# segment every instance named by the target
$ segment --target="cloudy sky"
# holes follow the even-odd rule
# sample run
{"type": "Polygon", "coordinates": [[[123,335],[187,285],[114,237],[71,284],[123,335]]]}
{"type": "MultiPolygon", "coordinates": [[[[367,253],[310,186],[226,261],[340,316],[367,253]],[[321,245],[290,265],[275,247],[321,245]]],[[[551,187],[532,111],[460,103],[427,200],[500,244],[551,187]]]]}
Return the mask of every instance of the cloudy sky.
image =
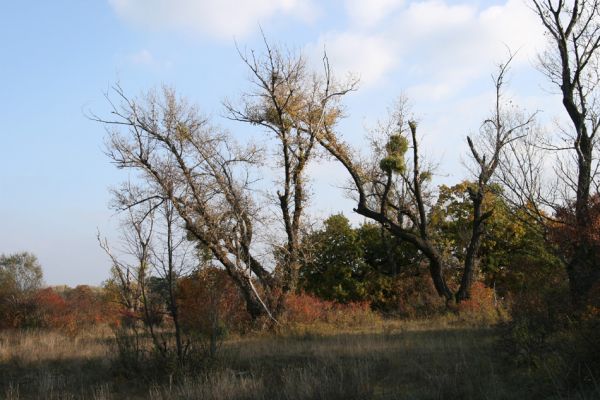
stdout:
{"type": "MultiPolygon", "coordinates": [[[[261,49],[260,26],[271,42],[304,52],[315,66],[326,48],[334,72],[341,77],[350,72],[360,78],[360,89],[346,100],[348,118],[340,125],[345,138],[360,147],[366,130],[386,115],[386,110],[402,92],[408,97],[419,120],[427,156],[439,164],[438,181],[457,182],[467,175],[462,163],[466,155],[465,135],[476,131],[490,109],[492,97],[491,75],[510,49],[518,51],[510,76],[510,94],[514,101],[531,110],[543,110],[542,118],[550,120],[560,115],[560,103],[535,66],[536,55],[545,45],[539,22],[522,0],[443,0],[423,1],[394,0],[219,0],[72,0],[0,2],[0,253],[28,250],[37,254],[43,266],[48,284],[98,284],[108,276],[109,263],[96,245],[96,229],[114,238],[117,218],[109,208],[108,188],[128,177],[115,169],[102,152],[104,129],[84,116],[90,111],[107,116],[108,108],[103,94],[117,81],[133,95],[164,83],[174,87],[242,141],[264,134],[223,119],[222,99],[235,97],[248,86],[248,75],[234,47],[261,49]]],[[[311,166],[315,187],[310,211],[319,216],[341,211],[350,216],[352,204],[335,188],[343,184],[344,173],[335,166],[311,166]]]]}

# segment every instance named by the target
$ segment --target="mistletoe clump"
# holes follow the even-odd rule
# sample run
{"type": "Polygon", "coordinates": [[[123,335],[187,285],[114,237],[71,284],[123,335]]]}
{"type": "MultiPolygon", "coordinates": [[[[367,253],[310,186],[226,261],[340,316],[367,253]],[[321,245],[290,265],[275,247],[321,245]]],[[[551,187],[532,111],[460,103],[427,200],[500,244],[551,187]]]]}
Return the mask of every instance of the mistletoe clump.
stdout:
{"type": "Polygon", "coordinates": [[[380,168],[387,173],[403,173],[406,169],[404,156],[408,148],[408,140],[399,134],[391,135],[386,146],[387,156],[380,161],[380,168]]]}

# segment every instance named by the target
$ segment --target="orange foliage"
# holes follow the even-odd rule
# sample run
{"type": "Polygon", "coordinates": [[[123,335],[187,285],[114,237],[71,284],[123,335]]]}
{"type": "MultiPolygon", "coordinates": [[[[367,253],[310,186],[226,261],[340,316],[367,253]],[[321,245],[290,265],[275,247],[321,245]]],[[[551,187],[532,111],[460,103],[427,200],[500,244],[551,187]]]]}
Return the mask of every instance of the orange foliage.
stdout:
{"type": "Polygon", "coordinates": [[[377,314],[371,310],[371,305],[367,302],[352,302],[344,304],[320,299],[305,293],[299,294],[287,294],[285,301],[285,313],[284,318],[287,323],[305,324],[324,323],[333,324],[339,326],[356,326],[372,322],[377,319],[377,314]]]}
{"type": "Polygon", "coordinates": [[[214,329],[214,324],[219,325],[220,329],[243,331],[250,322],[249,315],[246,311],[244,301],[230,276],[222,269],[212,267],[203,269],[194,275],[180,280],[178,300],[180,319],[184,329],[194,331],[206,333],[214,329]]]}
{"type": "Polygon", "coordinates": [[[71,317],[72,321],[76,325],[75,329],[79,330],[86,327],[92,326],[109,321],[110,317],[106,312],[106,305],[102,298],[100,293],[95,291],[87,285],[80,285],[66,292],[65,297],[71,317]]]}
{"type": "Polygon", "coordinates": [[[492,288],[487,287],[481,282],[474,282],[471,288],[471,294],[470,298],[462,301],[458,304],[458,311],[461,316],[466,317],[471,320],[478,320],[486,322],[491,322],[495,320],[499,317],[499,308],[496,297],[495,292],[492,288]]]}
{"type": "Polygon", "coordinates": [[[583,243],[592,246],[596,251],[596,255],[600,249],[600,195],[593,195],[589,201],[589,210],[588,221],[585,227],[577,226],[574,205],[562,208],[557,211],[555,217],[559,222],[550,231],[551,240],[559,246],[566,256],[570,257],[575,245],[583,243]]]}
{"type": "Polygon", "coordinates": [[[390,314],[406,318],[418,318],[427,317],[441,313],[446,310],[444,301],[437,293],[433,284],[431,277],[427,271],[425,266],[419,266],[419,270],[417,274],[404,274],[396,277],[393,281],[386,300],[388,306],[383,310],[390,314]]]}
{"type": "Polygon", "coordinates": [[[38,291],[34,296],[33,300],[37,309],[37,322],[41,327],[56,328],[60,328],[66,325],[69,316],[67,304],[63,297],[62,297],[51,288],[46,288],[38,291]]]}
{"type": "Polygon", "coordinates": [[[29,307],[31,314],[22,325],[32,327],[58,329],[70,334],[75,334],[84,329],[102,323],[111,322],[117,318],[115,311],[104,298],[101,294],[88,286],[82,285],[72,289],[67,289],[61,293],[52,288],[40,289],[33,294],[29,301],[29,307]]]}

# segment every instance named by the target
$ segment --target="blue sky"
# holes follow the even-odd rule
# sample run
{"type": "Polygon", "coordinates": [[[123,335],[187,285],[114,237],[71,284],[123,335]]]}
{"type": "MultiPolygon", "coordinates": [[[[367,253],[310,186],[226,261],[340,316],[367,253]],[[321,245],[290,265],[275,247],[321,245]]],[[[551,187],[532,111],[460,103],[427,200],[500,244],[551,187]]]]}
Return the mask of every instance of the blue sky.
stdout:
{"type": "MultiPolygon", "coordinates": [[[[519,51],[511,73],[510,94],[516,102],[532,110],[541,109],[546,120],[560,115],[560,104],[535,67],[535,55],[543,48],[544,38],[534,14],[519,0],[497,1],[317,0],[167,0],[25,1],[0,3],[0,254],[28,249],[40,258],[48,284],[98,284],[108,276],[109,264],[95,240],[97,228],[110,238],[116,238],[115,228],[118,217],[110,210],[108,188],[127,177],[113,167],[103,153],[104,128],[86,118],[86,111],[106,115],[108,107],[103,94],[117,81],[132,95],[164,83],[172,86],[243,141],[263,133],[222,119],[221,101],[226,97],[233,99],[247,87],[247,74],[234,46],[261,49],[260,25],[270,40],[303,52],[317,66],[323,47],[327,49],[333,69],[339,76],[351,72],[361,78],[360,89],[346,100],[348,117],[340,126],[346,139],[357,145],[363,144],[364,130],[386,115],[386,110],[401,93],[408,95],[425,135],[424,147],[431,159],[439,163],[439,181],[454,183],[467,176],[461,163],[466,154],[465,136],[475,131],[491,107],[492,91],[490,75],[506,54],[506,46],[519,51]]],[[[337,188],[344,183],[344,173],[334,165],[314,165],[310,168],[315,185],[311,213],[322,216],[341,211],[350,216],[352,205],[337,188]]]]}

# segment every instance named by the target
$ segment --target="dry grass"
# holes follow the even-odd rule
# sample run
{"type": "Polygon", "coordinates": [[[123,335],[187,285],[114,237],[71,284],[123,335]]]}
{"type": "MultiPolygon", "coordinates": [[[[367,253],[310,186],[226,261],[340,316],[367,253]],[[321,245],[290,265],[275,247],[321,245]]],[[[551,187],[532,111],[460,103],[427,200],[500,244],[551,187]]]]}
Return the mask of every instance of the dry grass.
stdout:
{"type": "Polygon", "coordinates": [[[4,383],[0,395],[8,399],[42,399],[105,398],[97,395],[107,391],[107,385],[104,381],[108,381],[111,358],[109,344],[111,340],[110,331],[102,329],[96,331],[85,333],[75,337],[66,336],[57,332],[37,331],[6,331],[0,333],[0,382],[4,383]]]}
{"type": "Polygon", "coordinates": [[[85,332],[75,337],[67,336],[59,332],[47,331],[18,330],[12,331],[0,331],[0,362],[12,361],[21,364],[33,364],[50,360],[60,361],[104,358],[108,356],[108,349],[107,344],[112,338],[111,330],[99,328],[92,332],[85,332]]]}
{"type": "Polygon", "coordinates": [[[162,381],[126,378],[112,368],[116,360],[110,331],[92,332],[73,338],[50,332],[7,332],[0,334],[0,398],[13,399],[188,399],[399,399],[454,399],[587,398],[577,393],[560,393],[552,386],[552,382],[516,369],[498,354],[496,329],[461,325],[450,319],[440,319],[435,321],[383,322],[367,329],[338,331],[330,327],[299,327],[274,334],[256,334],[225,342],[218,360],[197,373],[176,378],[167,376],[162,381]]]}

